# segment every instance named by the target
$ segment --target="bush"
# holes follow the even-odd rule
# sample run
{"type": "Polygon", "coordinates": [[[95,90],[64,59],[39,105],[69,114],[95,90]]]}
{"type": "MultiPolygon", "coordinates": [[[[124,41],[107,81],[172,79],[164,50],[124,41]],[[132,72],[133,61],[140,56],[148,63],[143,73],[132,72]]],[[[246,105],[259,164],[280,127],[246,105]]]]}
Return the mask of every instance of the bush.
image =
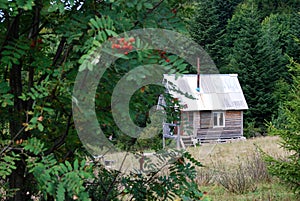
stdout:
{"type": "Polygon", "coordinates": [[[248,122],[245,124],[244,131],[244,136],[247,138],[252,138],[257,137],[262,135],[262,130],[261,128],[257,128],[255,125],[255,122],[248,122]]]}
{"type": "Polygon", "coordinates": [[[256,188],[255,184],[253,180],[241,163],[238,167],[231,171],[227,171],[229,170],[224,166],[219,167],[219,172],[217,177],[216,178],[217,183],[218,183],[224,187],[227,191],[238,194],[242,194],[250,191],[254,191],[256,188]]]}
{"type": "Polygon", "coordinates": [[[247,163],[245,166],[245,169],[247,173],[255,182],[268,181],[272,180],[271,179],[271,177],[269,173],[268,174],[267,166],[266,162],[263,159],[262,155],[259,153],[254,153],[254,154],[249,157],[248,156],[247,163]]]}
{"type": "Polygon", "coordinates": [[[255,153],[247,158],[246,162],[238,164],[238,166],[230,170],[225,166],[221,164],[215,167],[217,170],[217,175],[215,181],[224,187],[227,191],[238,194],[242,194],[256,190],[258,183],[264,181],[269,181],[270,177],[268,173],[266,163],[262,159],[261,155],[259,153],[255,153]]]}
{"type": "Polygon", "coordinates": [[[196,182],[197,182],[199,186],[206,186],[213,183],[214,181],[214,172],[208,168],[203,167],[198,170],[198,173],[196,178],[196,182]]]}

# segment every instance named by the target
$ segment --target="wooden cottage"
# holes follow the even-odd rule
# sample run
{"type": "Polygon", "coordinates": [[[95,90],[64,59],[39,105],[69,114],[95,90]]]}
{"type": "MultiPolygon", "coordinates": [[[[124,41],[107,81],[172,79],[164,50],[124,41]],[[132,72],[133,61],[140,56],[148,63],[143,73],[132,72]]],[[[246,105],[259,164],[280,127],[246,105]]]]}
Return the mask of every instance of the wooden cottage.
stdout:
{"type": "MultiPolygon", "coordinates": [[[[195,141],[204,142],[212,140],[218,140],[225,141],[231,139],[243,138],[243,111],[248,109],[248,107],[236,74],[201,74],[198,82],[196,74],[183,75],[179,77],[172,74],[170,75],[164,75],[164,79],[163,81],[168,93],[172,95],[172,97],[179,100],[181,107],[181,113],[180,132],[183,139],[185,135],[188,136],[195,141]],[[200,89],[196,87],[200,85],[200,89]]],[[[160,104],[164,104],[163,96],[161,97],[159,103],[160,104]]]]}

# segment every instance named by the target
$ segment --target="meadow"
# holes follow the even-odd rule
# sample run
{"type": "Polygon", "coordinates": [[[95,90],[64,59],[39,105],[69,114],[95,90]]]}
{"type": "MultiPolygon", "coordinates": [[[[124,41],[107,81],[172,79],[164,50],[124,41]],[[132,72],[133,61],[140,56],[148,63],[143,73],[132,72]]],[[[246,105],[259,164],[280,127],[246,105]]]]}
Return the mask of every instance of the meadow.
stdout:
{"type": "Polygon", "coordinates": [[[266,153],[277,158],[285,159],[289,153],[280,147],[280,138],[275,136],[269,136],[267,137],[263,137],[228,143],[206,144],[196,147],[191,147],[187,150],[206,167],[198,168],[199,173],[197,181],[202,191],[207,192],[207,196],[213,200],[232,201],[294,201],[299,200],[290,189],[276,178],[268,174],[266,165],[262,158],[262,152],[266,153]]]}

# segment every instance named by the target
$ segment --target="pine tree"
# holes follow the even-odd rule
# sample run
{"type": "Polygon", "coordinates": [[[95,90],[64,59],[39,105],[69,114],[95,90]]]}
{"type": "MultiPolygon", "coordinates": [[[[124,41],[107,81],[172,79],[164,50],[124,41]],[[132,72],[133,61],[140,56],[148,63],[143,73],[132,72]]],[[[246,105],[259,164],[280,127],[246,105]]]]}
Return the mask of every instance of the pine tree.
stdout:
{"type": "Polygon", "coordinates": [[[260,67],[262,77],[261,78],[264,83],[263,87],[264,97],[263,101],[265,102],[266,106],[264,109],[264,113],[267,121],[270,121],[272,116],[275,115],[278,110],[278,107],[281,101],[275,94],[277,84],[275,84],[281,80],[290,81],[290,77],[288,71],[286,67],[289,62],[289,58],[285,55],[288,54],[287,49],[291,48],[285,41],[291,40],[289,32],[291,32],[291,24],[290,15],[282,14],[272,14],[268,17],[266,17],[262,23],[262,35],[258,42],[259,56],[258,64],[260,67]]]}
{"type": "Polygon", "coordinates": [[[190,29],[191,35],[195,41],[203,47],[210,55],[218,67],[223,66],[223,61],[224,59],[222,51],[224,44],[223,37],[226,32],[226,28],[227,22],[232,16],[234,12],[235,7],[242,1],[240,0],[206,0],[198,3],[197,11],[196,15],[190,24],[190,29]]]}
{"type": "Polygon", "coordinates": [[[266,0],[255,0],[256,4],[257,4],[261,14],[264,18],[270,15],[271,14],[290,13],[294,12],[298,12],[300,4],[300,1],[296,0],[278,0],[274,1],[266,0]]]}
{"type": "Polygon", "coordinates": [[[226,37],[227,49],[226,55],[228,55],[227,59],[228,63],[227,69],[223,68],[223,71],[227,71],[229,73],[237,73],[247,101],[249,108],[247,111],[245,116],[246,122],[250,122],[256,119],[256,122],[262,122],[265,117],[264,110],[266,106],[264,94],[264,82],[261,68],[258,64],[259,59],[258,54],[259,51],[258,46],[259,38],[261,37],[260,26],[260,18],[256,4],[250,1],[239,5],[235,13],[229,22],[227,28],[227,33],[226,37]]]}
{"type": "Polygon", "coordinates": [[[300,137],[299,133],[300,127],[300,70],[300,64],[293,61],[291,62],[290,69],[293,76],[293,83],[287,96],[287,102],[286,100],[281,108],[281,114],[279,124],[269,124],[269,133],[275,135],[279,135],[282,139],[281,146],[292,154],[286,159],[276,159],[270,156],[266,155],[266,161],[269,163],[268,168],[271,173],[279,177],[283,181],[293,188],[296,193],[300,196],[300,137]]]}

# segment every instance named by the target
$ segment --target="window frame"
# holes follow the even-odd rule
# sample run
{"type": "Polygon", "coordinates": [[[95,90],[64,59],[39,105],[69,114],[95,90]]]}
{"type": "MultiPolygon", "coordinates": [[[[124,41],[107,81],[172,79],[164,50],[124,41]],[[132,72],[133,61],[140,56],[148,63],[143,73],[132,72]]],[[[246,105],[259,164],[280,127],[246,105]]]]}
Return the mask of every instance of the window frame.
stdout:
{"type": "Polygon", "coordinates": [[[212,118],[213,128],[216,128],[225,127],[225,112],[223,111],[213,111],[212,114],[212,118]],[[215,125],[215,115],[217,115],[217,125],[215,125]],[[223,119],[222,124],[221,126],[221,122],[220,120],[222,114],[222,121],[223,119]]]}

